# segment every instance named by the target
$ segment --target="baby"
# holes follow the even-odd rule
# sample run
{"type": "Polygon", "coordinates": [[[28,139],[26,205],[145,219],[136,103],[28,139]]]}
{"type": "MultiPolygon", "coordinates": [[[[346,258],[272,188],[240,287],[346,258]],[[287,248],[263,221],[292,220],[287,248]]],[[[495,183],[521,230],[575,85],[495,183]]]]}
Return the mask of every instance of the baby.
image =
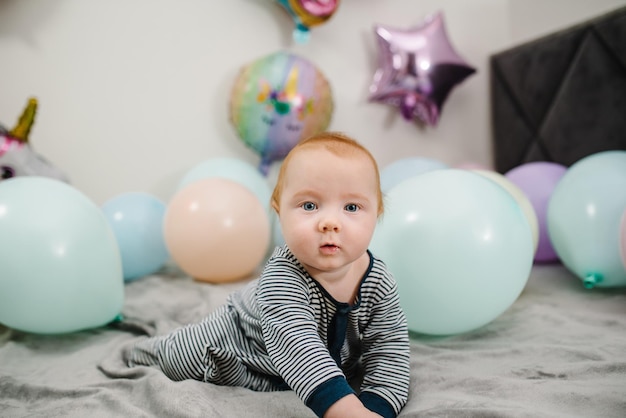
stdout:
{"type": "Polygon", "coordinates": [[[285,245],[277,248],[267,262],[261,276],[229,296],[227,303],[200,322],[177,329],[167,335],[144,339],[131,348],[128,359],[128,365],[156,365],[172,380],[192,379],[222,385],[241,386],[259,391],[293,390],[318,417],[395,417],[406,403],[409,389],[409,338],[405,316],[400,306],[396,283],[382,261],[376,258],[368,249],[378,218],[383,212],[383,201],[377,164],[370,152],[353,139],[339,133],[325,132],[302,141],[293,148],[283,162],[270,203],[279,216],[285,245]],[[358,394],[347,381],[356,376],[363,376],[358,394]]]}

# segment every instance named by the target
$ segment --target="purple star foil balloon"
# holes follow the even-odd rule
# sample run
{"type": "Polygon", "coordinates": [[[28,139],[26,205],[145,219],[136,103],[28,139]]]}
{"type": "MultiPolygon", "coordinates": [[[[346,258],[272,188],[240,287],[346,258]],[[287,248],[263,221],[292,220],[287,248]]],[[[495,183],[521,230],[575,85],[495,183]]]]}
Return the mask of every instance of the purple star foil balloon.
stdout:
{"type": "Polygon", "coordinates": [[[476,71],[454,49],[447,38],[442,12],[427,17],[419,26],[405,30],[393,28],[385,25],[376,25],[374,29],[378,41],[379,61],[370,90],[369,101],[393,105],[399,108],[402,115],[408,122],[416,118],[428,125],[436,126],[440,117],[443,104],[454,87],[476,71]]]}

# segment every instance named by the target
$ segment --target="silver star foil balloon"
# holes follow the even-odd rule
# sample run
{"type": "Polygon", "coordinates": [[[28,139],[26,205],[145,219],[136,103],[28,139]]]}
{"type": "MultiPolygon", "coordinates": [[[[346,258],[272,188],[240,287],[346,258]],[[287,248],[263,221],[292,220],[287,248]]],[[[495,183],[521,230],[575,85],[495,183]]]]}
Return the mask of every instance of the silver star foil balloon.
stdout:
{"type": "Polygon", "coordinates": [[[404,30],[378,24],[374,29],[378,43],[378,65],[370,90],[369,101],[387,104],[398,107],[403,117],[408,121],[416,119],[430,126],[437,126],[443,106],[452,89],[476,71],[455,50],[447,37],[442,12],[427,17],[419,26],[404,30]]]}

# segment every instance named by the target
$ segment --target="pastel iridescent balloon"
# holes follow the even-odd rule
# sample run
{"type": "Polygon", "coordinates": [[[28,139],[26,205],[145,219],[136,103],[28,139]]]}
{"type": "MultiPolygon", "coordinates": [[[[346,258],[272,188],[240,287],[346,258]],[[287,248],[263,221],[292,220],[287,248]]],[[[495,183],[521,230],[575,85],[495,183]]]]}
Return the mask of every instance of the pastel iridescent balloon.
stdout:
{"type": "Polygon", "coordinates": [[[272,163],[283,159],[287,154],[300,140],[324,130],[328,127],[334,107],[330,85],[324,75],[308,60],[296,55],[284,52],[279,52],[258,59],[243,67],[236,80],[232,90],[230,104],[230,119],[242,141],[261,156],[259,170],[266,175],[272,163]]]}
{"type": "Polygon", "coordinates": [[[403,117],[409,121],[416,118],[428,125],[434,126],[438,123],[443,105],[452,89],[476,71],[455,50],[448,39],[444,24],[443,16],[440,12],[428,17],[421,25],[407,29],[399,29],[384,25],[375,25],[375,32],[379,48],[378,65],[370,90],[369,101],[397,106],[403,117]]]}
{"type": "Polygon", "coordinates": [[[339,0],[276,0],[279,5],[283,7],[292,18],[294,22],[295,26],[293,37],[296,42],[305,43],[309,40],[311,27],[323,24],[336,12],[339,4],[339,0]]]}

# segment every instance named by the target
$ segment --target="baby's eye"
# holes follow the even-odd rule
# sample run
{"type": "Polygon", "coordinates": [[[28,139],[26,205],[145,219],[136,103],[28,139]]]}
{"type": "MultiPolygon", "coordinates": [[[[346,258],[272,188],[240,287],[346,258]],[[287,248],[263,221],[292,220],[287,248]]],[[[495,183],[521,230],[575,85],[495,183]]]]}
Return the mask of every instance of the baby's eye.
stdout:
{"type": "Polygon", "coordinates": [[[301,207],[306,211],[312,211],[316,209],[317,207],[317,205],[315,203],[311,202],[306,202],[301,205],[301,207]]]}
{"type": "Polygon", "coordinates": [[[349,212],[355,212],[359,210],[359,208],[357,204],[350,203],[345,206],[345,210],[349,212]]]}

